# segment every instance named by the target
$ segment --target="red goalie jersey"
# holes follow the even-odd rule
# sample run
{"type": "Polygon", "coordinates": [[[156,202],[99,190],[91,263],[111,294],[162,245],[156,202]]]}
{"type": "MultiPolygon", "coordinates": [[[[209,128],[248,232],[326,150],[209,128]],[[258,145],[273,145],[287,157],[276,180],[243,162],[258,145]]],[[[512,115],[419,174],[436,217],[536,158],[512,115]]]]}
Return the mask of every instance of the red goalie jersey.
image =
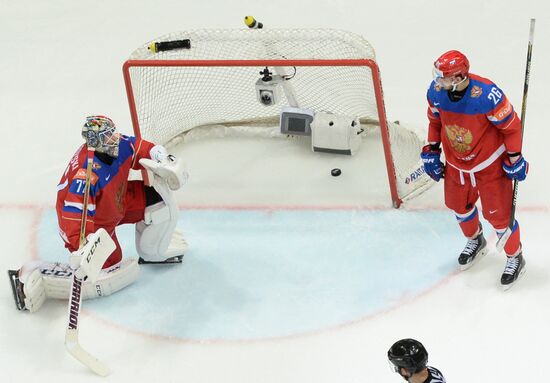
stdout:
{"type": "MultiPolygon", "coordinates": [[[[143,210],[145,206],[145,197],[142,181],[128,181],[130,169],[143,170],[138,161],[142,158],[150,158],[150,151],[154,144],[144,140],[138,140],[134,137],[120,135],[119,154],[116,158],[103,156],[96,152],[94,158],[87,212],[86,234],[94,232],[99,228],[105,228],[115,241],[117,245],[116,256],[110,258],[110,264],[116,263],[121,257],[120,247],[116,239],[115,230],[117,225],[125,223],[135,223],[143,218],[143,210]]],[[[77,250],[79,246],[80,227],[83,205],[83,200],[87,163],[87,146],[82,144],[69,163],[57,187],[57,200],[56,207],[61,238],[65,241],[65,245],[71,252],[77,250]]]]}
{"type": "Polygon", "coordinates": [[[462,99],[455,101],[451,101],[446,90],[441,88],[433,81],[427,93],[428,104],[429,129],[428,142],[442,142],[444,152],[448,163],[459,169],[476,171],[495,161],[505,151],[516,153],[521,151],[521,125],[520,120],[506,96],[494,83],[487,79],[473,74],[469,74],[470,83],[462,99]]]}

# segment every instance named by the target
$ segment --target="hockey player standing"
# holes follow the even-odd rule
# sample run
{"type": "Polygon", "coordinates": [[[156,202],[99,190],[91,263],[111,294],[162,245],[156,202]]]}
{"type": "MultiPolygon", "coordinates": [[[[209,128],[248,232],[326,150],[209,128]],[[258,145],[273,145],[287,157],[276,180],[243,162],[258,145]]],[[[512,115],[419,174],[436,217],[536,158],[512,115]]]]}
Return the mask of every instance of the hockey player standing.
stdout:
{"type": "Polygon", "coordinates": [[[393,344],[388,351],[388,359],[394,371],[403,377],[407,382],[414,383],[446,383],[445,379],[439,370],[431,366],[427,366],[428,358],[428,354],[425,348],[419,341],[409,338],[400,340],[393,344]]]}
{"type": "MultiPolygon", "coordinates": [[[[79,249],[80,233],[87,165],[88,147],[95,148],[88,201],[85,234],[93,233],[100,228],[105,229],[115,242],[116,248],[104,263],[99,279],[93,285],[84,281],[82,289],[84,299],[108,295],[125,287],[136,279],[139,271],[138,260],[134,258],[122,259],[122,251],[115,232],[116,227],[122,224],[131,223],[136,225],[136,246],[140,263],[180,263],[187,244],[176,228],[178,212],[173,192],[181,187],[185,180],[184,173],[179,168],[179,162],[160,145],[118,133],[112,120],[104,116],[91,116],[86,118],[81,134],[86,142],[79,148],[70,161],[58,184],[56,208],[60,233],[66,248],[73,254],[79,249]],[[151,186],[146,186],[142,180],[128,181],[130,170],[145,170],[151,171],[151,186]]],[[[46,298],[68,299],[70,291],[73,271],[79,265],[72,265],[39,261],[31,261],[17,271],[10,271],[10,279],[18,309],[34,312],[40,308],[46,298]]]]}
{"type": "MultiPolygon", "coordinates": [[[[428,139],[429,144],[423,147],[421,155],[426,173],[437,182],[444,177],[445,205],[453,211],[464,234],[467,238],[467,244],[457,260],[463,271],[488,252],[476,204],[480,198],[483,215],[495,229],[499,238],[509,225],[513,194],[513,180],[523,181],[528,173],[528,163],[522,155],[522,133],[520,120],[506,96],[492,81],[469,72],[469,61],[460,51],[452,50],[441,55],[434,63],[434,80],[427,91],[429,124],[428,139]],[[440,157],[443,149],[447,163],[442,163],[440,157]]],[[[508,289],[525,272],[525,266],[520,239],[520,227],[516,220],[510,237],[503,248],[508,259],[500,281],[504,289],[508,289]]]]}

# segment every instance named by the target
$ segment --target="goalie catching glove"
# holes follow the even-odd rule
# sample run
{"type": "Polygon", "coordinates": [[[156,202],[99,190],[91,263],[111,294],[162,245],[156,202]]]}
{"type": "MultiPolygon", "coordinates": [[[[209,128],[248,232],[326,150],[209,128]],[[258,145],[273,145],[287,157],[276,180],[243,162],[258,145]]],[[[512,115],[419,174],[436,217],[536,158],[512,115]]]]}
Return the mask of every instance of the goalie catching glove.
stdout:
{"type": "Polygon", "coordinates": [[[188,178],[188,174],[183,169],[181,161],[177,160],[173,155],[169,155],[164,147],[160,145],[156,145],[150,150],[151,159],[140,159],[139,162],[143,167],[166,182],[171,190],[174,191],[180,189],[186,182],[188,178]]]}

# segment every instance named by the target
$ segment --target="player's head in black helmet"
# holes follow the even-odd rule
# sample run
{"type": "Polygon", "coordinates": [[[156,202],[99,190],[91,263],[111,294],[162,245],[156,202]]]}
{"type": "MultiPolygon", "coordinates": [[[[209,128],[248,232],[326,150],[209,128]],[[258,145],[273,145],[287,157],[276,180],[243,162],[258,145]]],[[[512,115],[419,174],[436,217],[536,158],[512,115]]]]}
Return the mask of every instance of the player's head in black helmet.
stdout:
{"type": "Polygon", "coordinates": [[[406,381],[415,374],[423,372],[427,368],[428,354],[424,346],[419,341],[408,338],[406,339],[402,339],[393,344],[388,351],[388,358],[391,365],[395,372],[399,373],[406,381]]]}

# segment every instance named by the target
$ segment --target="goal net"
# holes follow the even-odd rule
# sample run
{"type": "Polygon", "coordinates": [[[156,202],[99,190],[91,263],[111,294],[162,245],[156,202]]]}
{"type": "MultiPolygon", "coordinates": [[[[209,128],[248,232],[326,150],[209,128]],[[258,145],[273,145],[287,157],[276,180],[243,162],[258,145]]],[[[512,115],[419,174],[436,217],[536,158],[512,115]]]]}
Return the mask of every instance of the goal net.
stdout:
{"type": "Polygon", "coordinates": [[[212,126],[238,126],[244,135],[250,126],[250,132],[258,132],[258,127],[278,126],[282,106],[297,104],[302,108],[359,118],[364,135],[379,129],[383,147],[393,205],[398,208],[402,202],[417,195],[431,185],[430,179],[423,171],[419,157],[423,141],[415,132],[395,123],[387,122],[379,72],[373,47],[362,37],[345,31],[320,29],[219,29],[206,29],[173,33],[159,38],[135,50],[123,67],[125,82],[135,136],[166,145],[182,140],[192,130],[212,126]],[[261,76],[260,71],[267,67],[274,75],[283,74],[292,90],[293,100],[283,96],[278,102],[268,106],[262,104],[257,97],[255,84],[261,76]],[[162,50],[162,42],[189,40],[191,47],[162,50]],[[155,42],[160,43],[156,49],[150,49],[155,42]]]}

